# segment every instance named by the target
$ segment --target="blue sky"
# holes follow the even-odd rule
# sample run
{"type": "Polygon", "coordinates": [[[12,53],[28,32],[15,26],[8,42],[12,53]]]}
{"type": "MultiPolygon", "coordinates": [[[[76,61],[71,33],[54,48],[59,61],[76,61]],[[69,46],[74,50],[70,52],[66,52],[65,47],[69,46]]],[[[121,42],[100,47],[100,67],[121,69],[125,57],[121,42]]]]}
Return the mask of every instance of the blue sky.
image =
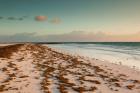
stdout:
{"type": "Polygon", "coordinates": [[[0,0],[0,35],[10,35],[20,33],[35,33],[38,35],[57,34],[61,34],[70,33],[74,31],[83,31],[87,33],[93,32],[94,33],[102,32],[106,34],[116,35],[133,34],[138,33],[140,30],[140,0],[0,0]],[[38,16],[43,16],[47,17],[47,20],[43,21],[38,21],[34,19],[38,16]],[[55,18],[59,19],[60,22],[55,23],[55,21],[52,23],[51,21],[57,19],[55,18]],[[23,20],[18,20],[21,18],[23,20]],[[9,18],[13,18],[12,20],[9,18]]]}

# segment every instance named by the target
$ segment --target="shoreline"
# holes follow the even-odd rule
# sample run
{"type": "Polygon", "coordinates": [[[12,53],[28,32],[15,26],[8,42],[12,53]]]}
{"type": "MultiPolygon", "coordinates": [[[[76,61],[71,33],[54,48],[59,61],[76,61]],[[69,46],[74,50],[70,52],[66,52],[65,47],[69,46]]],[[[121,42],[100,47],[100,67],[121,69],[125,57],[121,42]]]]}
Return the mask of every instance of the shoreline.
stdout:
{"type": "Polygon", "coordinates": [[[95,92],[100,93],[139,93],[140,91],[140,72],[131,68],[124,66],[106,62],[107,61],[103,61],[96,59],[88,59],[81,56],[71,55],[63,52],[63,53],[52,48],[47,47],[47,46],[35,44],[24,44],[19,47],[18,47],[16,51],[13,51],[11,57],[5,58],[0,58],[0,69],[4,69],[1,72],[0,76],[2,76],[0,79],[0,92],[5,93],[20,93],[18,92],[30,93],[34,92],[35,93],[91,93],[95,92]],[[10,80],[9,78],[7,82],[5,82],[5,77],[9,77],[10,75],[10,80]],[[35,88],[36,86],[37,90],[33,90],[32,88],[35,88]]]}
{"type": "Polygon", "coordinates": [[[81,45],[80,47],[75,47],[74,45],[74,47],[70,45],[71,46],[64,45],[60,46],[62,45],[50,45],[48,46],[56,50],[57,51],[67,53],[73,55],[77,55],[82,56],[86,58],[93,59],[98,59],[102,61],[106,61],[107,62],[116,64],[120,65],[127,66],[136,70],[139,70],[140,72],[140,62],[139,64],[140,59],[138,59],[140,57],[136,56],[139,57],[136,59],[135,57],[133,60],[133,56],[134,58],[135,56],[128,54],[123,53],[119,53],[112,51],[108,51],[106,50],[105,52],[97,48],[97,51],[95,47],[95,50],[93,45],[93,51],[92,49],[88,49],[80,48],[81,47],[85,47],[81,45]]]}

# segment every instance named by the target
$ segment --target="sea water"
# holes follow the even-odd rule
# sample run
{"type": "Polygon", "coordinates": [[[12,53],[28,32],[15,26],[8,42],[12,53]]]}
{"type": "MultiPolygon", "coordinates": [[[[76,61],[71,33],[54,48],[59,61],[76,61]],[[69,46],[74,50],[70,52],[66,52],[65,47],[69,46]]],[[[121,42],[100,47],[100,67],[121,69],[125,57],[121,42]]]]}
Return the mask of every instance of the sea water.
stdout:
{"type": "Polygon", "coordinates": [[[101,60],[110,62],[123,65],[125,65],[138,69],[136,68],[140,69],[140,43],[138,42],[98,42],[94,43],[88,42],[90,43],[69,43],[53,44],[49,44],[50,47],[60,49],[68,52],[74,54],[76,54],[87,57],[94,58],[101,60]]]}

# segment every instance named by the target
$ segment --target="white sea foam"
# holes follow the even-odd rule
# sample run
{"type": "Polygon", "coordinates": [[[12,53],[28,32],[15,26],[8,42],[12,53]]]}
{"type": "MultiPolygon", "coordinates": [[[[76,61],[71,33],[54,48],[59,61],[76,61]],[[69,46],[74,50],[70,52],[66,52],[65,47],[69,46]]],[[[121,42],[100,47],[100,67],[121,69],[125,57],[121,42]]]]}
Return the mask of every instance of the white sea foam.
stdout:
{"type": "Polygon", "coordinates": [[[63,50],[72,54],[76,54],[87,57],[94,58],[107,61],[110,62],[118,64],[125,65],[132,67],[136,69],[140,69],[140,47],[126,46],[120,46],[110,45],[94,44],[49,44],[49,46],[54,48],[61,49],[61,51],[63,50]]]}

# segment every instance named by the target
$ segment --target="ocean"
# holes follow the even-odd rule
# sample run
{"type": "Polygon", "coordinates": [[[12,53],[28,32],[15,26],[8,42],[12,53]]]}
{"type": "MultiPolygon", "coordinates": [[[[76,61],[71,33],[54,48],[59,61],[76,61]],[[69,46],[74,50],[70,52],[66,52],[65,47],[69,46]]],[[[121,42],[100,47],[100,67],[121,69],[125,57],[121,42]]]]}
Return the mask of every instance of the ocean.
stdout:
{"type": "Polygon", "coordinates": [[[61,50],[69,53],[78,55],[87,57],[91,58],[95,58],[103,61],[107,61],[113,63],[125,65],[136,69],[140,69],[140,42],[82,42],[84,43],[76,42],[70,42],[68,43],[52,43],[46,44],[49,46],[53,48],[61,50]]]}

